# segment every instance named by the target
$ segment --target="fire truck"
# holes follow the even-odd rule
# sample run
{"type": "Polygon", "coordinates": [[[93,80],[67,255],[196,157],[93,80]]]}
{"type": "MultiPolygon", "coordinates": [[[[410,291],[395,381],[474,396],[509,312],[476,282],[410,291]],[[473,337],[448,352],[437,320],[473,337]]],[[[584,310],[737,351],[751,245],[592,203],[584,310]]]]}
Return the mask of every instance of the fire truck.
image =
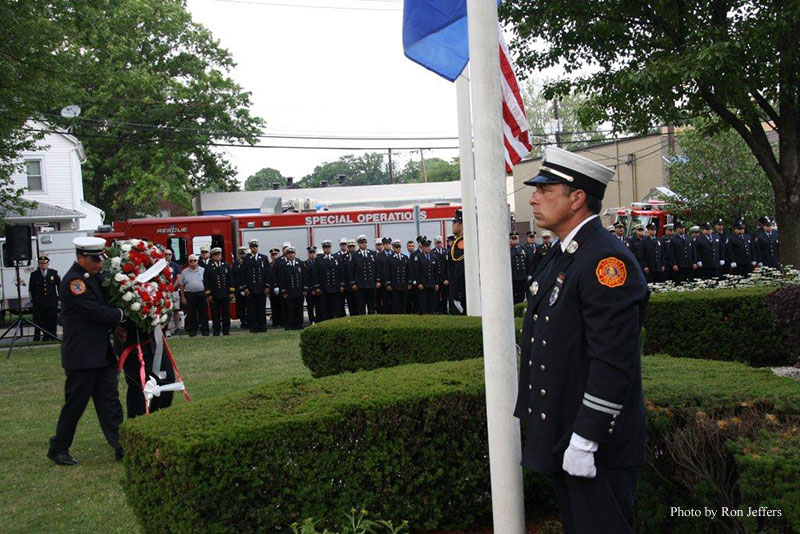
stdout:
{"type": "Polygon", "coordinates": [[[298,213],[219,215],[132,219],[115,222],[112,227],[100,228],[95,235],[106,239],[109,244],[116,240],[135,238],[146,240],[171,249],[175,261],[182,266],[187,265],[188,254],[198,254],[203,245],[222,248],[224,261],[233,262],[237,246],[246,246],[252,238],[258,239],[261,253],[266,253],[272,248],[280,248],[287,241],[298,250],[298,258],[303,258],[306,247],[315,245],[320,251],[322,240],[329,239],[334,242],[333,251],[338,250],[338,241],[342,238],[354,239],[360,235],[365,235],[371,249],[376,237],[389,236],[403,241],[414,240],[417,235],[425,235],[431,240],[436,236],[445,236],[451,232],[451,222],[459,206],[449,205],[438,206],[338,211],[302,212],[298,213]]]}
{"type": "Polygon", "coordinates": [[[604,211],[603,216],[610,220],[610,224],[614,224],[621,221],[625,227],[625,235],[632,235],[634,225],[641,224],[646,227],[651,222],[655,222],[658,237],[664,234],[664,224],[674,223],[674,216],[666,210],[666,202],[659,200],[651,200],[646,202],[633,202],[630,207],[611,208],[604,211]]]}

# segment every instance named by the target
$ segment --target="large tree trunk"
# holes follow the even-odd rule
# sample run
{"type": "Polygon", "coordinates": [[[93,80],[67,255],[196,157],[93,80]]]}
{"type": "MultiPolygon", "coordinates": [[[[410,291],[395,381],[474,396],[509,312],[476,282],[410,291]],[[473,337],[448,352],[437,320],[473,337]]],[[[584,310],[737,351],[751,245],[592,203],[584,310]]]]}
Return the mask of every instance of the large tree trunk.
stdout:
{"type": "Polygon", "coordinates": [[[787,192],[784,196],[776,191],[775,198],[776,213],[775,215],[780,237],[780,257],[781,265],[790,265],[800,269],[800,176],[795,175],[789,176],[784,176],[785,189],[787,192]]]}

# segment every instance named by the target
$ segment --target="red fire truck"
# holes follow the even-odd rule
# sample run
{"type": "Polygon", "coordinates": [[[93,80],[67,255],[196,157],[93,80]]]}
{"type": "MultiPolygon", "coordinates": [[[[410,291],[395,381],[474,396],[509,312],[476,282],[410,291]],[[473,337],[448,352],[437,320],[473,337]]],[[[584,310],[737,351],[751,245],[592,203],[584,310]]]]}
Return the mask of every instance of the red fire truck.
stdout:
{"type": "Polygon", "coordinates": [[[321,241],[328,239],[334,242],[333,251],[338,250],[338,239],[365,235],[371,249],[375,238],[389,236],[403,241],[414,240],[417,235],[425,235],[432,239],[436,236],[446,236],[451,230],[451,222],[459,206],[448,205],[414,208],[395,208],[343,211],[333,211],[268,214],[219,215],[163,218],[142,218],[115,222],[111,230],[94,234],[105,239],[110,243],[115,240],[133,238],[143,239],[173,249],[175,261],[184,266],[190,253],[199,254],[200,246],[222,247],[225,261],[233,261],[237,246],[246,245],[252,238],[259,239],[261,253],[266,253],[271,248],[279,248],[287,241],[297,249],[299,258],[304,258],[306,247],[314,245],[321,251],[321,241]]]}
{"type": "Polygon", "coordinates": [[[633,232],[633,227],[637,224],[641,224],[646,227],[650,222],[654,222],[657,227],[657,235],[661,237],[664,233],[664,225],[670,223],[674,223],[674,216],[665,209],[666,202],[659,200],[651,200],[646,202],[633,202],[630,207],[611,208],[605,211],[604,216],[609,217],[612,225],[617,222],[622,222],[625,226],[625,234],[630,236],[633,232]]]}

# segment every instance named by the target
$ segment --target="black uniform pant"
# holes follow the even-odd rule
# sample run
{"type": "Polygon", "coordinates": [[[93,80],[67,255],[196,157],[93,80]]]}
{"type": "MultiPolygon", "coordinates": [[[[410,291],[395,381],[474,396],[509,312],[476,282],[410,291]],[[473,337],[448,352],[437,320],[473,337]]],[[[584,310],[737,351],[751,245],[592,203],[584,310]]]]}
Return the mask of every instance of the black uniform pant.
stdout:
{"type": "Polygon", "coordinates": [[[212,302],[210,303],[212,318],[213,334],[218,336],[221,332],[227,335],[230,331],[230,298],[227,296],[223,297],[212,297],[212,302]]]}
{"type": "Polygon", "coordinates": [[[203,292],[185,292],[187,302],[186,307],[186,316],[185,320],[187,332],[191,335],[196,335],[199,328],[202,333],[207,335],[209,331],[207,316],[207,305],[205,296],[203,292]]]}
{"type": "Polygon", "coordinates": [[[339,292],[331,293],[323,293],[318,298],[318,303],[316,319],[318,321],[333,319],[339,316],[341,303],[341,297],[339,292]]]}
{"type": "MultiPolygon", "coordinates": [[[[127,418],[134,418],[145,414],[145,402],[140,375],[140,363],[135,348],[127,357],[124,363],[123,369],[127,386],[126,402],[127,418]]],[[[168,391],[150,399],[149,413],[168,407],[172,404],[174,392],[168,391]]],[[[165,350],[162,356],[161,368],[166,374],[166,378],[162,379],[156,378],[158,385],[169,384],[175,382],[174,370],[165,350]]],[[[142,349],[145,366],[146,380],[153,376],[153,365],[154,355],[148,346],[142,349]]]]}
{"type": "Polygon", "coordinates": [[[435,288],[429,287],[422,289],[417,289],[416,294],[419,314],[435,314],[437,305],[435,288]]]}
{"type": "Polygon", "coordinates": [[[752,271],[753,267],[750,263],[743,265],[737,263],[737,267],[732,269],[732,274],[745,277],[749,275],[752,271]]]}
{"type": "Polygon", "coordinates": [[[41,326],[44,332],[38,328],[34,328],[34,333],[33,340],[37,342],[40,338],[44,340],[51,339],[56,339],[57,331],[58,308],[55,306],[33,306],[33,321],[36,325],[41,326]],[[51,336],[45,333],[46,332],[53,335],[51,336]]]}
{"type": "Polygon", "coordinates": [[[628,469],[612,469],[596,466],[597,473],[595,478],[574,477],[562,471],[551,476],[554,486],[559,508],[559,514],[566,534],[596,534],[606,533],[610,534],[633,533],[632,521],[637,472],[636,468],[628,469]]]}
{"type": "Polygon", "coordinates": [[[355,292],[356,306],[357,313],[351,313],[351,315],[355,315],[376,314],[376,288],[368,289],[360,289],[355,292]]]}
{"type": "Polygon", "coordinates": [[[248,328],[248,317],[247,312],[248,308],[247,303],[248,298],[241,294],[241,292],[236,295],[236,312],[237,316],[240,320],[240,328],[248,328]]]}
{"type": "Polygon", "coordinates": [[[670,279],[676,284],[681,284],[686,282],[689,278],[691,267],[687,268],[679,267],[677,271],[675,271],[670,268],[670,279]]]}
{"type": "Polygon", "coordinates": [[[405,313],[410,314],[414,314],[418,313],[419,308],[418,297],[418,290],[414,289],[415,290],[408,291],[406,298],[406,309],[405,313]]]}
{"type": "Polygon", "coordinates": [[[389,301],[388,312],[386,313],[397,314],[406,314],[406,305],[407,296],[409,292],[405,290],[394,290],[390,292],[387,291],[387,300],[389,301]]]}
{"type": "MultiPolygon", "coordinates": [[[[356,293],[351,289],[347,289],[345,293],[345,297],[344,301],[346,301],[348,312],[350,316],[358,315],[358,310],[356,293]]],[[[342,306],[342,318],[346,315],[344,311],[344,303],[342,306]]]]}
{"type": "Polygon", "coordinates": [[[318,303],[319,297],[315,295],[314,296],[310,290],[306,297],[306,304],[307,314],[309,319],[309,323],[313,324],[319,320],[318,317],[319,312],[318,309],[318,303]]]}
{"type": "Polygon", "coordinates": [[[386,292],[384,287],[376,289],[376,313],[381,314],[387,313],[385,309],[387,305],[386,300],[386,292]]]}
{"type": "Polygon", "coordinates": [[[648,284],[649,283],[657,283],[661,282],[661,273],[654,270],[652,270],[648,273],[644,273],[645,278],[648,284]]]}
{"type": "Polygon", "coordinates": [[[247,299],[248,305],[248,323],[251,332],[261,332],[266,331],[266,295],[263,290],[259,291],[251,291],[247,299]]]}
{"type": "Polygon", "coordinates": [[[117,371],[115,365],[110,365],[101,368],[74,370],[66,370],[65,399],[57,424],[56,433],[50,440],[50,450],[54,452],[67,452],[72,444],[77,425],[91,397],[92,398],[102,431],[108,443],[115,449],[119,449],[118,429],[123,419],[122,408],[119,400],[118,389],[117,371]]]}
{"type": "Polygon", "coordinates": [[[526,287],[527,279],[522,279],[520,280],[512,280],[513,296],[513,303],[516,304],[523,302],[526,298],[526,287]]]}
{"type": "Polygon", "coordinates": [[[437,295],[438,299],[438,305],[437,310],[439,314],[448,314],[449,294],[449,286],[441,284],[437,295]]]}
{"type": "Polygon", "coordinates": [[[273,293],[270,293],[270,306],[272,322],[274,327],[285,325],[284,301],[282,295],[277,295],[273,293]]]}
{"type": "Polygon", "coordinates": [[[700,269],[700,278],[705,279],[716,279],[719,275],[718,269],[713,267],[710,268],[705,266],[700,269]]]}
{"type": "Polygon", "coordinates": [[[285,329],[289,330],[300,329],[303,327],[303,320],[302,316],[303,308],[303,296],[289,296],[287,297],[283,297],[283,305],[285,305],[286,316],[285,329]]]}

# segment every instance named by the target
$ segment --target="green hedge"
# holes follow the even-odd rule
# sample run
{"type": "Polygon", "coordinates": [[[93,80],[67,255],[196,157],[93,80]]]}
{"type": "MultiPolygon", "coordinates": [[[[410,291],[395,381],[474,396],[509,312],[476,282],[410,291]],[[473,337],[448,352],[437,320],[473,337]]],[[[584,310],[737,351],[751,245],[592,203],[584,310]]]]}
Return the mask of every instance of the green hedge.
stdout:
{"type": "MultiPolygon", "coordinates": [[[[469,359],[482,357],[483,351],[481,323],[481,317],[421,315],[370,315],[336,319],[316,324],[304,330],[301,335],[301,346],[302,360],[315,378],[348,372],[381,368],[413,363],[428,363],[469,359]]],[[[521,331],[521,320],[517,320],[515,331],[518,344],[521,331]]]]}
{"type": "Polygon", "coordinates": [[[765,299],[775,288],[754,288],[664,293],[652,295],[648,306],[645,323],[647,333],[644,345],[646,353],[662,352],[681,357],[736,361],[743,362],[753,366],[787,365],[794,362],[792,356],[780,343],[781,332],[773,326],[773,321],[765,299]]]}
{"type": "MultiPolygon", "coordinates": [[[[666,353],[677,357],[737,361],[754,366],[767,366],[790,365],[797,359],[792,353],[797,347],[780,341],[787,339],[787,335],[782,328],[774,326],[772,316],[765,300],[776,288],[748,288],[744,289],[720,289],[685,292],[668,292],[653,294],[650,299],[645,316],[643,346],[645,353],[666,353]]],[[[524,317],[526,303],[515,304],[515,316],[524,317]]]]}
{"type": "MultiPolygon", "coordinates": [[[[415,365],[351,374],[267,384],[242,393],[195,402],[124,423],[121,434],[125,451],[123,487],[139,521],[151,532],[190,532],[200,527],[211,532],[284,532],[288,523],[308,517],[330,522],[354,506],[362,506],[377,516],[396,521],[408,519],[414,530],[467,527],[490,512],[490,499],[482,359],[415,365]]],[[[742,403],[782,420],[800,412],[800,384],[739,364],[653,356],[643,358],[645,394],[648,400],[648,434],[659,446],[658,458],[666,457],[671,433],[695,428],[686,424],[686,413],[701,413],[713,420],[741,409],[742,403]]],[[[682,472],[657,475],[642,473],[636,524],[641,531],[664,531],[670,505],[713,506],[715,496],[699,487],[689,491],[676,485],[682,472]]],[[[553,513],[554,507],[543,478],[526,473],[528,510],[553,513]]],[[[799,449],[786,453],[797,458],[799,449]]]]}

